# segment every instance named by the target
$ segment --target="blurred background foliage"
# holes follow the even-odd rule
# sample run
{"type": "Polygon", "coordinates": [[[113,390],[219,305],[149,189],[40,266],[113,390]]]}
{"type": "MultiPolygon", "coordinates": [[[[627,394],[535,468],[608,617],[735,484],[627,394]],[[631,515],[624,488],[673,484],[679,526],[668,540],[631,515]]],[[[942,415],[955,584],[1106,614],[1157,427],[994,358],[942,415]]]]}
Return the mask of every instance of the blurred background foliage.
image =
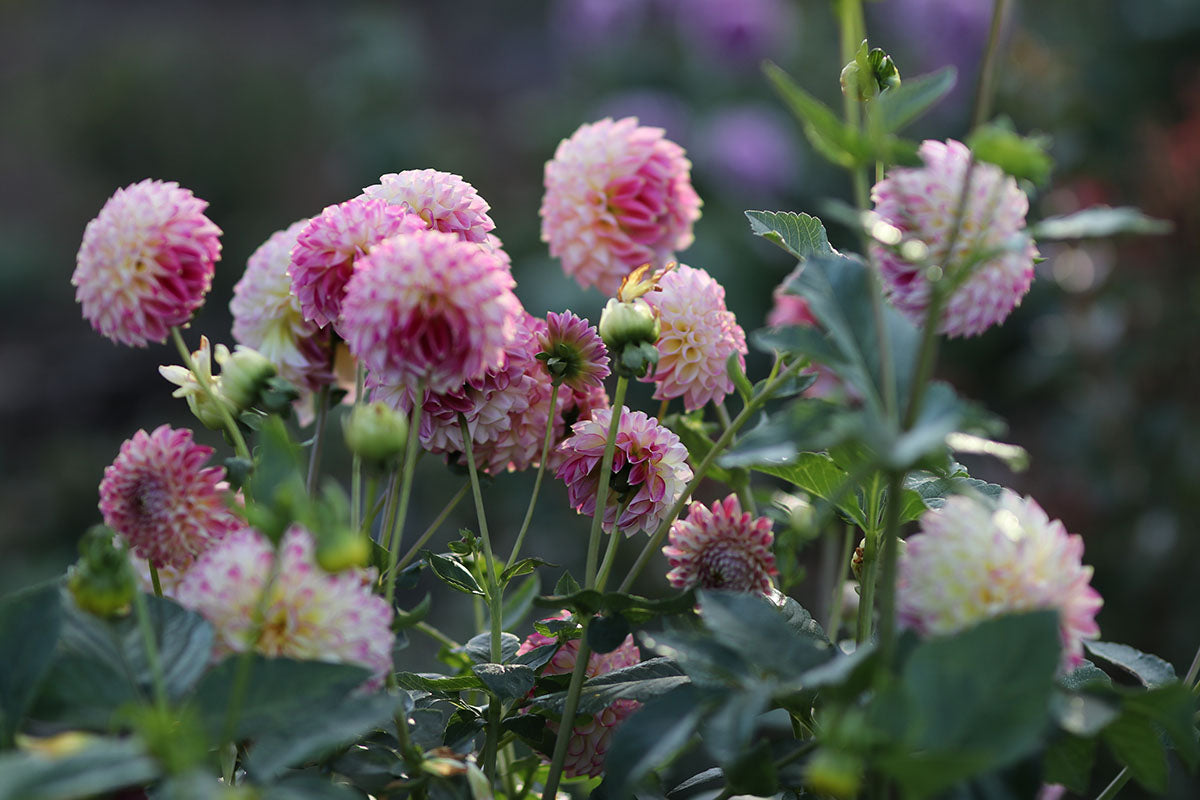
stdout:
{"type": "MultiPolygon", "coordinates": [[[[743,208],[821,211],[823,198],[848,198],[848,179],[812,152],[761,76],[761,60],[771,58],[827,103],[839,103],[837,39],[829,2],[814,0],[555,0],[551,2],[70,2],[66,0],[0,0],[0,587],[8,589],[57,573],[73,558],[76,537],[98,518],[95,488],[122,441],[140,427],[194,424],[155,367],[178,360],[169,347],[121,348],[94,334],[82,319],[69,280],[84,227],[116,188],[147,177],[176,180],[210,202],[209,216],[227,232],[213,290],[187,338],[230,342],[228,302],[249,254],[275,230],[355,195],[385,172],[430,167],[461,174],[488,200],[529,311],[568,308],[595,319],[604,298],[567,280],[538,239],[542,165],[579,124],[605,116],[636,115],[687,147],[704,207],[695,245],[681,257],[723,281],[730,307],[748,331],[762,326],[773,288],[792,266],[780,252],[749,235],[743,208]]],[[[1105,637],[1161,654],[1183,670],[1200,637],[1200,536],[1200,325],[1200,4],[1190,0],[1019,1],[1006,24],[996,107],[1022,130],[1049,133],[1058,166],[1050,188],[1031,198],[1033,219],[1095,203],[1135,204],[1176,224],[1171,237],[1049,248],[1030,296],[1003,328],[945,347],[941,374],[1011,421],[1010,438],[1031,450],[1032,469],[1014,476],[995,464],[973,463],[981,476],[1030,494],[1084,540],[1106,607],[1099,617],[1105,637]]],[[[890,51],[906,78],[952,63],[960,69],[958,89],[911,133],[919,138],[962,138],[992,4],[983,0],[891,0],[867,4],[871,44],[890,51]]],[[[574,568],[585,525],[568,512],[562,487],[550,481],[527,552],[574,568]]],[[[463,479],[425,458],[410,537],[435,515],[463,479]]],[[[503,551],[521,514],[531,476],[500,476],[488,495],[503,551]]],[[[835,246],[855,247],[849,231],[829,225],[835,246]]],[[[809,580],[795,591],[802,601],[821,605],[809,580]]],[[[642,588],[659,593],[666,585],[652,569],[642,588]]],[[[750,376],[761,376],[766,359],[753,355],[750,376]]],[[[330,467],[346,463],[335,446],[330,467]]],[[[464,509],[455,522],[475,525],[464,509]]]]}

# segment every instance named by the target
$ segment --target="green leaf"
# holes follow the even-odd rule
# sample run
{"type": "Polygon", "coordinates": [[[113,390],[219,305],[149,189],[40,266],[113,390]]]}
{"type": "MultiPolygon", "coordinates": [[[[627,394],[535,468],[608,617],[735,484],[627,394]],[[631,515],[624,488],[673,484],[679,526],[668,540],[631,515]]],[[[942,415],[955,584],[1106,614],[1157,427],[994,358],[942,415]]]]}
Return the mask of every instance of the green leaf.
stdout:
{"type": "Polygon", "coordinates": [[[61,589],[54,583],[33,588],[6,597],[0,604],[0,653],[6,654],[0,669],[0,747],[9,747],[51,661],[58,639],[61,622],[61,589]]]}
{"type": "Polygon", "coordinates": [[[644,648],[677,663],[695,685],[711,688],[736,687],[755,681],[751,673],[752,667],[746,655],[706,633],[695,630],[669,630],[651,635],[641,634],[640,639],[644,648]]]}
{"type": "Polygon", "coordinates": [[[952,66],[948,66],[934,72],[914,78],[906,78],[901,85],[881,94],[875,101],[871,113],[875,114],[883,131],[890,133],[896,132],[925,113],[953,89],[956,82],[956,69],[952,66]]]}
{"type": "Polygon", "coordinates": [[[125,787],[145,784],[159,777],[162,770],[139,739],[94,739],[77,750],[56,758],[36,753],[14,752],[0,754],[0,800],[73,800],[77,798],[99,796],[125,787]]]}
{"type": "MultiPolygon", "coordinates": [[[[624,616],[629,622],[639,624],[655,617],[689,613],[694,605],[693,592],[686,591],[665,598],[655,599],[617,592],[601,593],[595,590],[585,589],[566,596],[556,595],[537,597],[533,602],[540,607],[570,610],[579,615],[616,614],[624,616]]],[[[539,621],[534,628],[544,623],[539,621]]]]}
{"type": "Polygon", "coordinates": [[[1154,655],[1141,652],[1127,645],[1109,642],[1085,641],[1084,644],[1089,653],[1103,661],[1119,668],[1135,677],[1146,687],[1154,688],[1177,680],[1174,668],[1166,661],[1154,655]]]}
{"type": "Polygon", "coordinates": [[[1112,680],[1107,674],[1085,659],[1081,664],[1070,672],[1060,677],[1059,682],[1060,686],[1070,691],[1077,691],[1089,688],[1110,688],[1113,684],[1112,680]]]}
{"type": "Polygon", "coordinates": [[[879,656],[873,643],[866,642],[858,646],[851,654],[844,654],[838,651],[836,656],[823,664],[803,672],[793,682],[804,690],[837,690],[838,696],[853,696],[866,688],[873,674],[879,656]]]}
{"type": "Polygon", "coordinates": [[[518,561],[504,570],[501,574],[500,580],[501,586],[505,585],[514,578],[524,575],[533,573],[536,568],[543,566],[557,566],[557,565],[539,558],[526,558],[518,561]]]}
{"type": "Polygon", "coordinates": [[[1096,754],[1097,744],[1095,739],[1083,738],[1067,734],[1054,739],[1047,749],[1044,761],[1044,782],[1061,784],[1076,794],[1086,794],[1089,785],[1096,754]]]}
{"type": "Polygon", "coordinates": [[[484,596],[484,592],[470,571],[457,559],[433,553],[427,550],[422,554],[437,577],[445,584],[458,591],[471,595],[484,596]]]}
{"type": "Polygon", "coordinates": [[[606,773],[604,785],[608,797],[626,797],[652,770],[662,767],[687,746],[695,731],[703,710],[698,701],[698,693],[693,687],[684,685],[649,701],[616,730],[606,758],[606,773]]]}
{"type": "Polygon", "coordinates": [[[886,458],[890,466],[897,469],[907,469],[927,456],[945,451],[947,435],[955,431],[961,423],[965,413],[965,406],[951,387],[944,382],[932,382],[928,388],[920,412],[911,428],[896,438],[886,451],[881,443],[878,448],[886,458]]]}
{"type": "Polygon", "coordinates": [[[1071,214],[1048,218],[1033,226],[1031,233],[1036,240],[1060,240],[1102,238],[1120,235],[1163,235],[1173,231],[1173,224],[1168,221],[1150,217],[1134,207],[1120,207],[1094,206],[1071,214]]]}
{"type": "Polygon", "coordinates": [[[769,741],[759,741],[752,749],[726,766],[725,772],[729,788],[738,796],[771,797],[779,790],[779,780],[769,741]]]}
{"type": "Polygon", "coordinates": [[[1121,714],[1120,704],[1116,699],[1084,693],[1069,692],[1058,692],[1052,698],[1051,710],[1055,719],[1064,731],[1078,736],[1091,737],[1096,734],[1121,714]]]}
{"type": "Polygon", "coordinates": [[[1003,487],[966,476],[965,471],[950,477],[941,476],[927,470],[915,470],[906,473],[902,495],[900,515],[900,523],[915,520],[924,514],[927,509],[939,509],[943,507],[948,497],[958,494],[977,494],[990,499],[997,499],[1003,491],[1003,487]]]}
{"type": "Polygon", "coordinates": [[[727,467],[756,467],[760,465],[784,466],[796,458],[798,452],[830,449],[859,435],[861,428],[861,415],[856,411],[824,400],[804,398],[793,402],[790,406],[767,418],[743,435],[737,444],[718,457],[717,462],[727,467]]]}
{"type": "MultiPolygon", "coordinates": [[[[592,678],[585,682],[581,690],[578,713],[585,714],[595,714],[618,700],[631,700],[646,701],[690,682],[677,663],[665,658],[652,658],[640,663],[610,671],[592,678]]],[[[562,713],[567,695],[565,691],[536,697],[533,702],[536,706],[557,715],[562,713]]]]}
{"type": "Polygon", "coordinates": [[[828,645],[801,634],[779,610],[763,597],[747,593],[703,590],[697,593],[702,621],[717,641],[737,652],[752,654],[755,666],[784,677],[820,664],[832,657],[832,650],[828,645]]]}
{"type": "Polygon", "coordinates": [[[478,664],[472,667],[472,672],[483,684],[489,692],[504,701],[525,697],[534,688],[535,674],[531,667],[520,664],[490,664],[478,664]]]}
{"type": "Polygon", "coordinates": [[[726,362],[726,371],[744,403],[749,402],[754,393],[754,388],[749,381],[743,369],[739,352],[731,352],[726,362]]]}
{"type": "Polygon", "coordinates": [[[394,609],[395,615],[392,626],[393,630],[402,630],[415,625],[427,618],[432,606],[431,594],[427,593],[424,597],[414,608],[407,612],[400,609],[394,609]]]}
{"type": "Polygon", "coordinates": [[[568,571],[566,570],[555,585],[554,595],[561,596],[573,595],[581,591],[582,587],[578,583],[568,571]]]}
{"type": "Polygon", "coordinates": [[[765,711],[771,699],[771,692],[768,687],[759,685],[745,691],[730,693],[717,707],[714,711],[703,719],[700,725],[700,732],[706,749],[726,770],[743,755],[753,736],[759,715],[765,711]]]}
{"type": "Polygon", "coordinates": [[[800,122],[806,137],[818,152],[833,163],[843,167],[850,168],[866,163],[869,159],[866,144],[857,132],[842,122],[834,112],[814,97],[799,87],[786,73],[773,63],[767,62],[763,68],[769,81],[800,122]]]}
{"type": "Polygon", "coordinates": [[[522,664],[529,666],[536,671],[540,669],[551,660],[558,648],[558,642],[548,644],[539,646],[525,652],[516,656],[513,663],[522,664]]]}
{"type": "Polygon", "coordinates": [[[435,693],[454,694],[461,691],[479,689],[484,687],[479,678],[474,675],[448,676],[443,675],[405,672],[397,672],[396,677],[397,685],[405,689],[435,693]]]}
{"type": "Polygon", "coordinates": [[[1141,714],[1162,728],[1184,762],[1193,770],[1200,759],[1200,744],[1193,721],[1197,710],[1197,700],[1192,691],[1182,684],[1177,682],[1143,692],[1139,692],[1126,697],[1124,707],[1127,713],[1141,714]]]}
{"type": "Polygon", "coordinates": [[[782,479],[825,501],[833,504],[858,526],[865,529],[868,525],[865,515],[859,503],[856,487],[847,487],[849,477],[846,472],[836,465],[831,457],[824,453],[799,453],[791,463],[781,466],[761,464],[753,465],[753,469],[782,479]]]}
{"type": "Polygon", "coordinates": [[[1028,180],[1037,185],[1045,184],[1053,167],[1053,161],[1046,151],[1051,142],[1049,137],[1041,135],[1021,136],[1014,131],[1011,121],[1003,118],[976,128],[970,135],[966,142],[977,160],[998,166],[1005,172],[1019,179],[1028,180]]]}
{"type": "Polygon", "coordinates": [[[775,244],[801,261],[814,255],[830,254],[834,252],[829,243],[825,229],[820,220],[805,213],[787,212],[777,212],[746,210],[744,215],[749,219],[752,233],[775,244]]]}
{"type": "Polygon", "coordinates": [[[595,653],[604,654],[612,652],[621,646],[632,631],[629,622],[621,614],[611,614],[603,616],[594,617],[589,624],[586,635],[588,644],[595,653]]]}
{"type": "MultiPolygon", "coordinates": [[[[679,436],[681,442],[688,449],[690,463],[699,464],[713,448],[713,441],[708,437],[713,424],[703,422],[703,409],[684,414],[671,414],[661,422],[679,436]]],[[[733,477],[731,472],[713,464],[707,473],[708,477],[726,484],[732,483],[733,477]]]]}
{"type": "MultiPolygon", "coordinates": [[[[476,663],[488,663],[493,661],[491,654],[491,637],[489,632],[484,632],[473,637],[465,644],[464,649],[469,658],[476,663]]],[[[501,641],[501,663],[508,663],[515,655],[521,644],[520,638],[508,632],[502,632],[500,637],[501,641]]]]}
{"type": "Polygon", "coordinates": [[[1147,789],[1157,794],[1165,792],[1167,785],[1167,761],[1164,745],[1149,720],[1141,716],[1126,714],[1104,730],[1102,737],[1120,763],[1128,767],[1133,777],[1147,789]]]}

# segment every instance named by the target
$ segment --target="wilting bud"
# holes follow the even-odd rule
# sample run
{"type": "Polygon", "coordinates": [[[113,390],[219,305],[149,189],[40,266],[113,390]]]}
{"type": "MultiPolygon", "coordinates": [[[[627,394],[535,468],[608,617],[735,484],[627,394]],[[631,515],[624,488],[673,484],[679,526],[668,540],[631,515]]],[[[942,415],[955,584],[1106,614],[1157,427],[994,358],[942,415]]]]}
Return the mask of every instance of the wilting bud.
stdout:
{"type": "Polygon", "coordinates": [[[67,586],[77,605],[82,609],[98,616],[107,617],[127,613],[137,588],[136,578],[130,566],[126,550],[116,542],[113,531],[105,526],[99,524],[89,529],[81,539],[79,547],[81,558],[69,569],[67,586]]]}
{"type": "Polygon", "coordinates": [[[600,317],[599,332],[612,358],[615,372],[625,377],[641,377],[658,362],[658,352],[655,345],[660,333],[660,324],[651,306],[643,299],[637,298],[629,302],[622,302],[616,299],[609,299],[600,317]]]}
{"type": "Polygon", "coordinates": [[[317,535],[315,556],[318,563],[326,572],[334,573],[356,567],[366,566],[370,557],[370,546],[367,538],[364,534],[349,527],[337,527],[331,531],[323,532],[317,535]]]}
{"type": "Polygon", "coordinates": [[[260,396],[276,373],[276,368],[268,359],[253,349],[238,344],[231,354],[226,347],[218,345],[216,352],[216,359],[221,368],[220,383],[223,395],[239,413],[257,405],[260,396]]]}
{"type": "Polygon", "coordinates": [[[805,768],[805,786],[817,795],[837,798],[841,800],[857,797],[862,783],[863,764],[860,758],[842,752],[821,749],[813,754],[805,768]]]}
{"type": "Polygon", "coordinates": [[[345,441],[349,450],[373,466],[382,467],[400,457],[406,449],[409,425],[405,416],[382,402],[373,402],[368,404],[357,404],[345,419],[344,426],[345,441]]]}

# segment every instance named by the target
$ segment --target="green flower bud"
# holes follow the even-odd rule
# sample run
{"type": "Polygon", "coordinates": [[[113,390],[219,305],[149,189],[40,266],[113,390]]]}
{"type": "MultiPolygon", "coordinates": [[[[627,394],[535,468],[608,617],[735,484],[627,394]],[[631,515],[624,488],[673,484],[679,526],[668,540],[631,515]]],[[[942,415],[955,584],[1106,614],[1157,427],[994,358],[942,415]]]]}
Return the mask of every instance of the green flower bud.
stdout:
{"type": "Polygon", "coordinates": [[[900,74],[892,58],[880,48],[874,48],[867,52],[865,39],[856,58],[845,65],[840,76],[840,82],[843,94],[860,102],[864,102],[875,97],[884,91],[896,88],[901,84],[900,74]]]}
{"type": "Polygon", "coordinates": [[[232,405],[236,414],[255,406],[271,378],[275,376],[277,369],[268,359],[256,351],[245,346],[237,345],[231,354],[225,347],[217,346],[216,358],[221,367],[220,383],[223,395],[232,405]]]}
{"type": "Polygon", "coordinates": [[[370,556],[370,547],[367,537],[360,532],[347,527],[340,527],[329,533],[317,535],[315,556],[318,564],[327,572],[334,573],[350,568],[367,566],[370,556]]]}
{"type": "Polygon", "coordinates": [[[346,444],[350,451],[372,466],[383,467],[400,457],[406,449],[409,425],[406,417],[381,401],[367,404],[357,404],[344,419],[344,433],[346,444]]]}
{"type": "Polygon", "coordinates": [[[862,783],[863,765],[860,758],[842,752],[820,749],[813,754],[805,767],[805,786],[817,795],[838,798],[839,800],[857,797],[862,783]]]}
{"type": "Polygon", "coordinates": [[[77,605],[82,609],[98,616],[106,617],[122,615],[128,612],[137,588],[136,579],[130,565],[127,550],[116,542],[113,532],[105,526],[97,525],[88,530],[81,539],[79,547],[81,557],[68,571],[67,586],[77,605]]]}
{"type": "Polygon", "coordinates": [[[598,330],[613,360],[614,371],[625,377],[642,377],[658,360],[658,353],[655,345],[661,330],[659,321],[654,311],[644,299],[639,297],[631,301],[622,302],[614,298],[609,300],[601,314],[598,330]]]}

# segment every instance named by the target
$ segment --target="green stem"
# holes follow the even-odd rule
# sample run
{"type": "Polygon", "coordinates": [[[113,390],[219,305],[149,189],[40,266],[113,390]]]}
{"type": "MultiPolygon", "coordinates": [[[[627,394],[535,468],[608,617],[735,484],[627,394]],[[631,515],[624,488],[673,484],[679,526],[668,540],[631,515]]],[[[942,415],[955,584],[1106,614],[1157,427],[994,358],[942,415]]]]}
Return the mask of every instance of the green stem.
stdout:
{"type": "Polygon", "coordinates": [[[591,652],[587,642],[587,636],[590,619],[584,619],[575,662],[557,735],[542,800],[556,800],[558,787],[563,769],[567,747],[573,732],[573,724],[578,708],[582,688],[591,652]]]}
{"type": "Polygon", "coordinates": [[[782,383],[796,374],[808,362],[805,358],[796,361],[770,379],[760,392],[751,398],[718,439],[696,468],[693,477],[646,545],[620,585],[619,592],[627,592],[638,576],[661,546],[673,522],[678,516],[694,490],[705,477],[707,471],[719,456],[729,445],[737,431],[766,403],[782,383]]]}
{"type": "MultiPolygon", "coordinates": [[[[358,453],[354,453],[352,459],[351,482],[351,526],[358,530],[361,526],[361,519],[363,515],[362,474],[362,458],[358,453]]],[[[365,385],[365,366],[360,362],[356,365],[355,405],[356,409],[364,403],[365,385]]],[[[368,496],[373,493],[368,491],[368,496]]]]}
{"type": "Polygon", "coordinates": [[[426,529],[403,557],[398,562],[395,569],[401,572],[417,555],[434,533],[438,530],[465,495],[471,485],[469,482],[463,484],[435,519],[426,529]]]}
{"type": "Polygon", "coordinates": [[[152,560],[147,559],[152,586],[156,597],[162,598],[163,594],[159,574],[157,569],[152,560]]]}
{"type": "Polygon", "coordinates": [[[1122,769],[1108,786],[1097,796],[1096,800],[1111,800],[1116,797],[1119,792],[1128,782],[1132,776],[1127,766],[1122,769]]]}
{"type": "Polygon", "coordinates": [[[831,601],[831,612],[826,630],[830,638],[836,643],[844,608],[844,596],[845,576],[851,556],[854,540],[854,525],[846,524],[840,556],[837,567],[839,576],[834,580],[833,594],[831,601]]]}
{"type": "Polygon", "coordinates": [[[880,633],[879,637],[881,658],[885,665],[890,664],[895,641],[896,617],[896,589],[899,543],[899,516],[900,496],[902,473],[892,472],[888,477],[882,544],[882,590],[880,598],[880,633]]]}
{"type": "MultiPolygon", "coordinates": [[[[750,490],[747,470],[734,471],[733,475],[735,479],[740,475],[745,477],[731,484],[736,494],[743,510],[757,516],[757,506],[750,490]]],[[[729,429],[731,425],[731,419],[724,403],[714,400],[713,405],[723,431],[729,429]]],[[[736,435],[730,442],[736,443],[736,435]]]]}
{"type": "MultiPolygon", "coordinates": [[[[623,535],[619,529],[613,532],[610,536],[610,540],[594,587],[597,591],[603,592],[604,589],[615,561],[615,555],[623,535]]],[[[623,513],[624,507],[628,505],[626,503],[618,513],[623,513]]]]}
{"type": "Polygon", "coordinates": [[[403,474],[396,516],[389,524],[388,551],[389,562],[385,585],[385,598],[389,608],[393,607],[395,577],[399,546],[402,540],[403,532],[412,485],[415,464],[419,455],[419,434],[425,389],[423,380],[413,395],[413,404],[403,466],[403,474]]]}
{"type": "Polygon", "coordinates": [[[171,331],[172,338],[185,365],[195,378],[213,406],[218,409],[238,457],[251,461],[251,455],[243,436],[228,407],[224,401],[217,396],[208,377],[200,374],[190,351],[184,342],[180,330],[177,326],[172,326],[171,331]]]}
{"type": "Polygon", "coordinates": [[[556,383],[552,387],[549,405],[549,411],[541,456],[530,500],[520,529],[510,555],[505,564],[505,569],[512,566],[516,561],[532,519],[549,455],[550,448],[553,438],[554,422],[556,415],[557,402],[560,386],[556,383]]]}
{"type": "Polygon", "coordinates": [[[322,452],[330,401],[330,387],[326,385],[319,389],[316,400],[316,413],[313,442],[311,449],[306,482],[306,491],[310,497],[315,495],[320,463],[322,452]]]}
{"type": "Polygon", "coordinates": [[[156,708],[161,712],[165,713],[168,708],[168,700],[163,672],[144,594],[139,590],[134,592],[133,603],[146,654],[147,663],[152,679],[156,708]]]}
{"type": "Polygon", "coordinates": [[[425,634],[450,650],[456,650],[461,649],[461,645],[438,629],[430,624],[423,621],[416,623],[413,627],[414,629],[425,634]]]}
{"type": "MultiPolygon", "coordinates": [[[[585,588],[593,588],[595,584],[601,529],[606,510],[615,451],[615,443],[619,429],[628,382],[626,377],[619,375],[612,406],[609,430],[598,473],[596,505],[593,515],[589,538],[585,576],[585,588]]],[[[620,522],[619,517],[613,526],[619,528],[620,522]]]]}
{"type": "Polygon", "coordinates": [[[972,128],[976,128],[985,122],[989,114],[994,86],[994,77],[1000,30],[1008,0],[994,0],[993,10],[984,57],[978,80],[975,105],[972,117],[972,128]]]}
{"type": "Polygon", "coordinates": [[[857,617],[856,632],[856,642],[860,644],[871,639],[874,616],[874,602],[877,580],[880,549],[880,499],[879,472],[873,472],[870,489],[867,493],[867,527],[864,531],[863,560],[860,578],[860,600],[857,617]]]}
{"type": "MultiPolygon", "coordinates": [[[[359,524],[359,531],[365,534],[369,534],[380,509],[381,503],[376,501],[369,510],[367,510],[359,524]]],[[[372,474],[367,481],[365,497],[368,503],[376,496],[378,489],[379,478],[372,474]]]]}

